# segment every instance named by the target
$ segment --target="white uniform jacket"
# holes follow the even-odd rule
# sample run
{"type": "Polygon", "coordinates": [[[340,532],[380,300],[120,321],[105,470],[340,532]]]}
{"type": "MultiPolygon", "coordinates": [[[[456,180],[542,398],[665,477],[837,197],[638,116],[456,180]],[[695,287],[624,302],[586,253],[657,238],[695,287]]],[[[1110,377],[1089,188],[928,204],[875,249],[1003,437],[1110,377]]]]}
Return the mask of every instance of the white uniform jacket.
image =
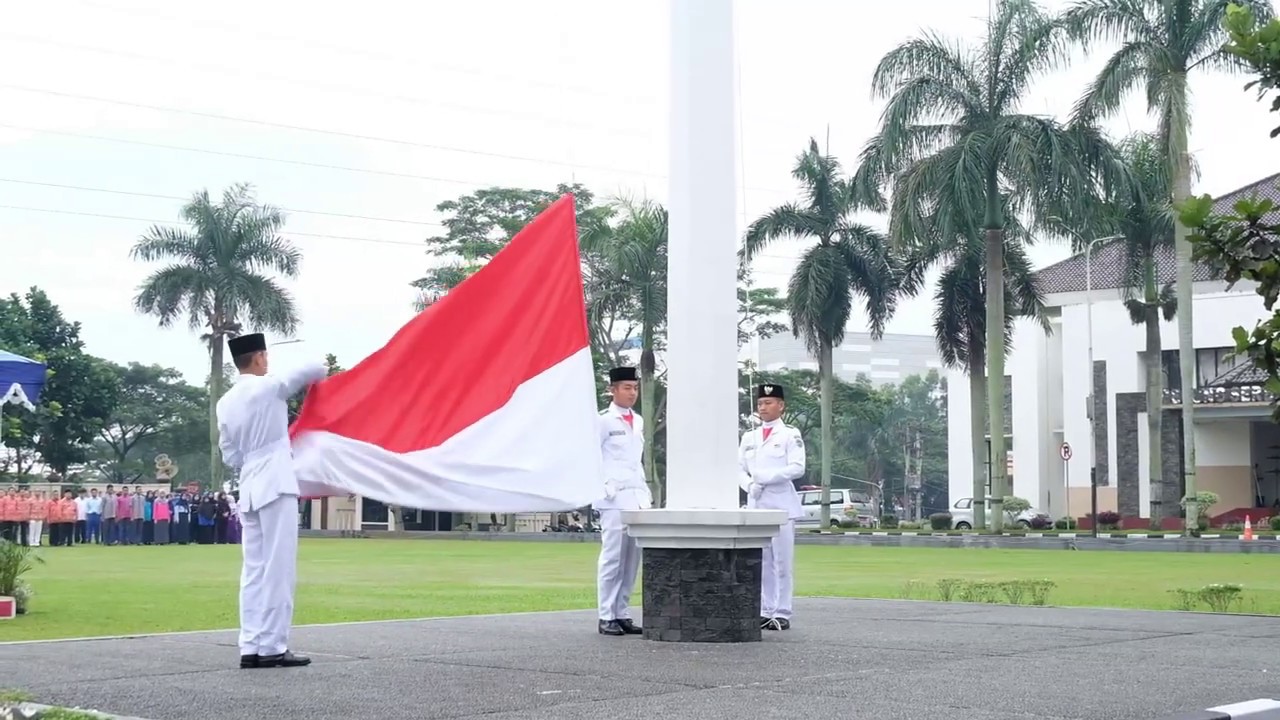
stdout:
{"type": "Polygon", "coordinates": [[[240,375],[234,385],[217,403],[216,410],[219,434],[219,445],[224,463],[239,470],[240,497],[237,508],[243,513],[257,511],[282,495],[298,495],[299,488],[293,467],[290,441],[288,435],[288,399],[301,389],[324,378],[327,373],[325,364],[316,362],[276,375],[240,375]]]}
{"type": "Polygon", "coordinates": [[[612,404],[600,413],[598,420],[606,490],[606,496],[592,505],[597,510],[625,510],[646,509],[652,507],[652,495],[645,481],[642,461],[644,419],[632,411],[632,421],[629,426],[623,417],[626,411],[612,404]]]}
{"type": "Polygon", "coordinates": [[[740,487],[748,492],[748,508],[787,510],[792,520],[805,517],[793,481],[804,476],[806,469],[806,452],[800,431],[779,421],[774,421],[762,427],[744,433],[739,447],[740,487]],[[764,438],[764,427],[771,429],[768,438],[764,438]],[[758,491],[753,491],[752,484],[759,486],[758,491]]]}

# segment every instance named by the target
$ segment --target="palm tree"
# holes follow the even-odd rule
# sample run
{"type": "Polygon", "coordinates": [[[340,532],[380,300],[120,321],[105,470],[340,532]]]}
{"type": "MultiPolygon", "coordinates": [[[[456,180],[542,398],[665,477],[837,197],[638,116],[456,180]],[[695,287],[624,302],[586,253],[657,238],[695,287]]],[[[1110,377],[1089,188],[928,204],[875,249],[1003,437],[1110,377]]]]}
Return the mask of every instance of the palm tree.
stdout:
{"type": "Polygon", "coordinates": [[[901,294],[912,295],[919,289],[919,275],[905,273],[883,234],[853,220],[852,215],[862,207],[854,182],[841,176],[840,165],[834,157],[820,153],[816,141],[811,139],[808,150],[799,156],[792,175],[801,185],[805,200],[776,207],[752,223],[747,231],[741,257],[748,262],[774,241],[785,238],[803,238],[817,241],[804,252],[788,283],[787,304],[794,336],[803,337],[810,352],[818,357],[820,380],[822,523],[826,528],[830,521],[830,488],[833,441],[832,405],[833,395],[832,350],[843,338],[856,295],[863,296],[873,338],[881,336],[901,294]]]}
{"type": "Polygon", "coordinates": [[[1151,520],[1158,521],[1162,517],[1163,463],[1161,438],[1163,429],[1163,374],[1160,318],[1172,320],[1178,308],[1175,292],[1169,283],[1161,287],[1158,282],[1159,258],[1173,253],[1174,221],[1171,203],[1170,165],[1160,137],[1149,133],[1134,133],[1121,143],[1120,152],[1130,171],[1131,182],[1110,203],[1115,225],[1124,243],[1124,283],[1125,305],[1134,324],[1145,328],[1146,349],[1143,355],[1147,377],[1147,413],[1151,520]]]}
{"type": "MultiPolygon", "coordinates": [[[[1077,120],[1085,122],[1116,113],[1128,92],[1141,86],[1145,91],[1149,110],[1159,115],[1158,141],[1171,178],[1173,203],[1177,205],[1189,199],[1192,169],[1188,143],[1190,128],[1189,74],[1196,69],[1235,71],[1246,69],[1239,59],[1222,49],[1228,38],[1221,24],[1231,3],[1244,6],[1264,23],[1273,16],[1270,0],[1077,0],[1059,22],[1069,37],[1088,48],[1095,41],[1119,41],[1122,45],[1110,58],[1074,109],[1077,120]]],[[[1178,306],[1179,350],[1183,393],[1182,418],[1184,438],[1194,438],[1194,405],[1191,395],[1194,383],[1195,351],[1192,334],[1192,251],[1186,226],[1175,221],[1173,231],[1177,262],[1176,295],[1178,306]]],[[[1195,442],[1186,441],[1183,449],[1186,497],[1194,497],[1196,482],[1195,442]]],[[[1189,506],[1186,514],[1188,531],[1196,526],[1195,508],[1189,506]]]]}
{"type": "MultiPolygon", "coordinates": [[[[969,378],[970,394],[970,419],[973,477],[973,497],[975,502],[986,495],[985,464],[988,456],[986,407],[978,400],[988,395],[987,377],[984,371],[987,354],[987,323],[985,241],[979,233],[973,233],[938,253],[938,258],[945,266],[935,289],[934,333],[941,360],[945,365],[963,370],[969,378]]],[[[1034,271],[1021,243],[1011,243],[1004,246],[1004,273],[1003,352],[1011,352],[1015,318],[1020,317],[1034,318],[1048,331],[1042,296],[1035,283],[1034,271]]],[[[997,434],[1004,436],[1003,419],[1000,426],[991,425],[989,432],[993,440],[997,434]]],[[[983,528],[986,518],[975,509],[975,527],[983,528]]],[[[990,461],[997,462],[997,456],[992,452],[990,461]]]]}
{"type": "Polygon", "coordinates": [[[586,263],[588,314],[592,327],[605,327],[609,319],[623,315],[639,324],[641,351],[640,374],[640,409],[646,416],[643,431],[645,476],[653,494],[655,505],[659,505],[661,494],[657,475],[654,442],[661,415],[658,407],[655,351],[660,348],[667,317],[667,264],[668,212],[662,205],[648,201],[620,200],[613,204],[620,217],[616,224],[599,223],[583,230],[581,244],[586,263]]]}
{"type": "MultiPolygon", "coordinates": [[[[974,220],[979,218],[984,238],[985,278],[1005,278],[1007,227],[1018,215],[1079,217],[1082,199],[1095,193],[1099,168],[1105,167],[1110,149],[1101,136],[1086,128],[1067,128],[1050,118],[1020,112],[1020,104],[1038,74],[1052,68],[1061,56],[1049,20],[1033,0],[999,0],[980,47],[966,50],[931,33],[905,43],[882,58],[873,76],[873,94],[888,98],[876,147],[877,163],[869,172],[893,178],[889,225],[896,241],[909,242],[933,235],[946,238],[966,237],[974,220]]],[[[1007,493],[1003,428],[1005,393],[1005,284],[987,284],[985,333],[988,414],[991,428],[991,462],[992,527],[998,529],[1003,525],[1002,499],[1007,493]]]]}
{"type": "Polygon", "coordinates": [[[237,184],[226,190],[219,204],[212,201],[206,189],[196,193],[180,212],[191,228],[185,229],[154,226],[132,247],[131,257],[145,262],[166,261],[170,264],[152,273],[140,285],[133,304],[138,311],[157,316],[161,327],[168,327],[183,316],[192,330],[205,329],[200,339],[207,343],[210,355],[210,482],[219,488],[224,471],[219,454],[216,405],[224,386],[224,339],[240,332],[245,321],[253,328],[289,336],[297,329],[298,313],[291,295],[270,273],[278,273],[290,279],[298,277],[301,252],[289,241],[278,235],[284,224],[284,215],[276,207],[257,205],[248,184],[237,184]]]}

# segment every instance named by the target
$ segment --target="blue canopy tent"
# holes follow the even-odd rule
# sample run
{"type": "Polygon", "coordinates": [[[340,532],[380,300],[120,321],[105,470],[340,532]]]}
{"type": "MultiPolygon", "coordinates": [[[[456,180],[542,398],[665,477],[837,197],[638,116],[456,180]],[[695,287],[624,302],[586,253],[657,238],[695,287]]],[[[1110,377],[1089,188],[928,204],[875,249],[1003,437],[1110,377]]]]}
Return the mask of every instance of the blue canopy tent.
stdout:
{"type": "Polygon", "coordinates": [[[46,367],[43,363],[2,350],[0,350],[0,405],[15,404],[33,410],[45,383],[46,367]]]}

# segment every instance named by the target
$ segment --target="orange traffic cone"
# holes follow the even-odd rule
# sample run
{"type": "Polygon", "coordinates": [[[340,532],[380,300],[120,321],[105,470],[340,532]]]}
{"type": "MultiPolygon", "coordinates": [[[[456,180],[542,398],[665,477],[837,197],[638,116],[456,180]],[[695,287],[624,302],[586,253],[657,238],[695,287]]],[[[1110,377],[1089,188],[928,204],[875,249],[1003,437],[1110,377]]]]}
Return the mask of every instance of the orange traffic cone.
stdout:
{"type": "Polygon", "coordinates": [[[1242,540],[1246,541],[1250,541],[1254,539],[1253,531],[1250,519],[1248,515],[1246,515],[1243,533],[1242,540]]]}

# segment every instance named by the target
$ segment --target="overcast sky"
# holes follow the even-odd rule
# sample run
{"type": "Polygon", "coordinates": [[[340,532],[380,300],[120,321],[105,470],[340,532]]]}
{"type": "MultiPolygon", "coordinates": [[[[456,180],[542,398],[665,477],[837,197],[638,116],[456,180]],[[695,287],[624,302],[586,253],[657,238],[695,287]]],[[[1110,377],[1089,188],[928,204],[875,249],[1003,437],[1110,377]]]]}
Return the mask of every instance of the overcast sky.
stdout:
{"type": "MultiPolygon", "coordinates": [[[[275,357],[333,354],[347,367],[384,343],[412,314],[412,281],[429,265],[420,241],[439,230],[434,205],[487,185],[545,187],[576,179],[603,196],[626,194],[666,200],[667,2],[470,0],[466,3],[365,1],[328,12],[318,3],[280,0],[227,0],[216,5],[138,0],[43,0],[8,5],[0,34],[0,293],[43,287],[71,320],[81,321],[88,351],[118,362],[138,361],[178,367],[193,382],[204,381],[208,353],[186,327],[164,330],[131,309],[132,293],[151,268],[129,260],[128,249],[153,221],[174,222],[183,198],[204,187],[216,195],[231,182],[250,181],[262,200],[289,209],[287,233],[305,252],[302,278],[291,286],[302,313],[301,343],[280,348],[275,357]],[[365,216],[357,220],[301,210],[365,216]]],[[[790,166],[813,135],[849,164],[876,127],[881,106],[870,98],[869,77],[882,54],[925,27],[976,40],[987,12],[988,0],[917,0],[907,5],[829,0],[739,0],[737,17],[741,94],[744,221],[792,197],[790,166]]],[[[1203,172],[1195,191],[1218,194],[1276,171],[1277,145],[1265,139],[1275,121],[1235,77],[1202,76],[1195,79],[1192,148],[1203,172]]],[[[1102,54],[1038,82],[1026,112],[1065,114],[1103,61],[1102,54]]],[[[782,286],[799,247],[779,245],[757,264],[756,283],[782,286]]],[[[903,305],[889,329],[893,332],[930,333],[931,303],[924,295],[903,305]]],[[[1108,127],[1116,135],[1154,126],[1138,97],[1108,127]]],[[[1032,250],[1038,265],[1062,259],[1067,249],[1048,245],[1032,250]]],[[[865,329],[860,315],[848,329],[865,329]]]]}

